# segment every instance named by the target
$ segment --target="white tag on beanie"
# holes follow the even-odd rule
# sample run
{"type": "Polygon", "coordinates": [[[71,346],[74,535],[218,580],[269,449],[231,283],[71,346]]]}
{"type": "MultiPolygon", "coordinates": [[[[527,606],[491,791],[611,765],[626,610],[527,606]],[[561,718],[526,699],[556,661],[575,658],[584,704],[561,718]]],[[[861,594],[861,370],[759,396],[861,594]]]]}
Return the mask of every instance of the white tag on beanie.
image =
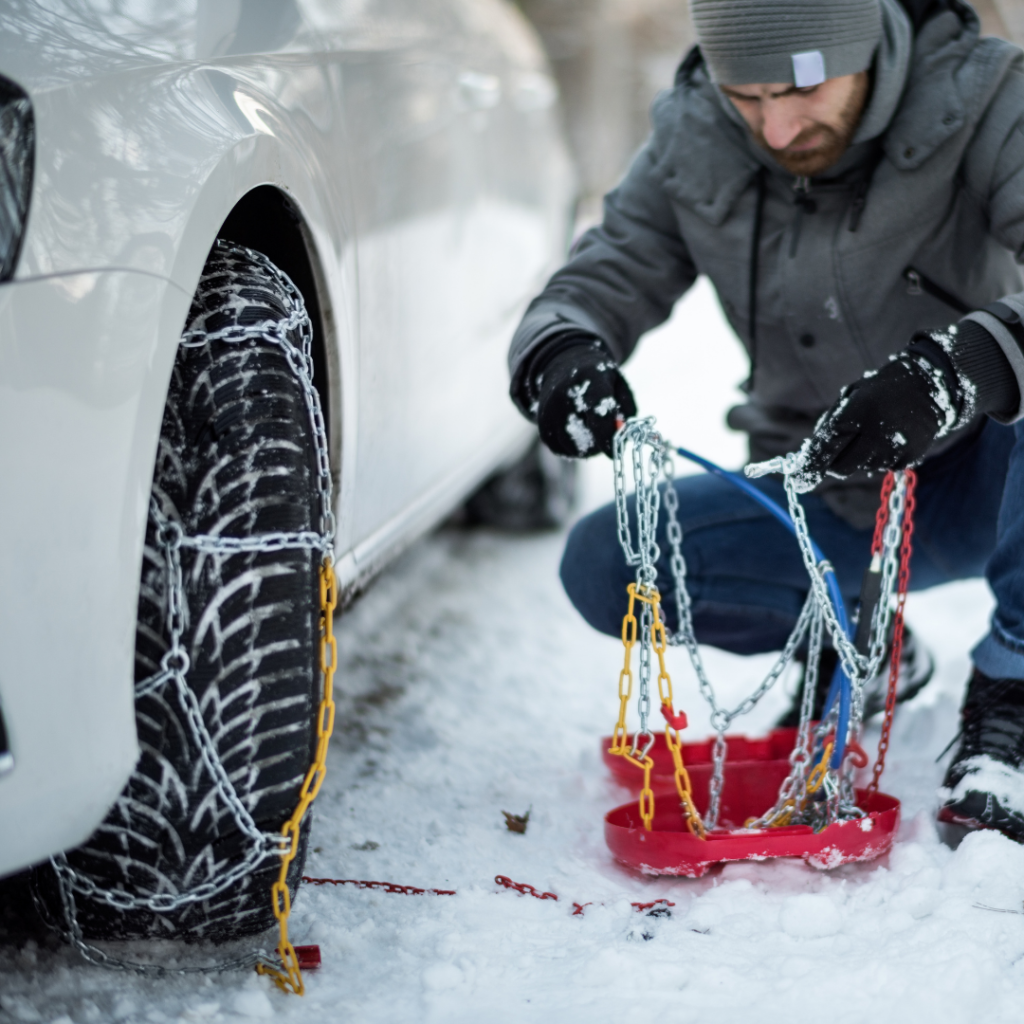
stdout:
{"type": "Polygon", "coordinates": [[[825,68],[823,54],[816,50],[792,55],[794,83],[797,88],[805,88],[819,85],[826,80],[825,68]]]}

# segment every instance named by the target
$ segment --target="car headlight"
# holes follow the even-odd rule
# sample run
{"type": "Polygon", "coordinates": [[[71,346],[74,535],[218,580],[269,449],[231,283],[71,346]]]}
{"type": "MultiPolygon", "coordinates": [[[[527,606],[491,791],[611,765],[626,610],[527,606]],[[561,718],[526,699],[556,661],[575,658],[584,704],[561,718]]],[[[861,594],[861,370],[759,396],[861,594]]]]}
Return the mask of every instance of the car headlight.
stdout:
{"type": "Polygon", "coordinates": [[[12,82],[0,76],[0,281],[6,281],[13,276],[26,224],[31,191],[34,148],[34,121],[31,103],[26,93],[12,82]]]}

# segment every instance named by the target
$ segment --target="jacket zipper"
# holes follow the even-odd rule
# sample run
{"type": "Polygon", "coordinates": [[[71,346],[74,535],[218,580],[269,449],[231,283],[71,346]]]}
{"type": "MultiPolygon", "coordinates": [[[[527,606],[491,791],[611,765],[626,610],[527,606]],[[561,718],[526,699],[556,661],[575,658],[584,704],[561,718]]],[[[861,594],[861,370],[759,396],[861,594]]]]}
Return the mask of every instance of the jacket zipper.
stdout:
{"type": "Polygon", "coordinates": [[[803,214],[816,212],[817,206],[815,200],[810,197],[810,179],[805,176],[797,176],[793,184],[795,209],[792,225],[792,230],[789,253],[789,258],[795,258],[800,238],[803,214]]]}
{"type": "Polygon", "coordinates": [[[930,279],[912,266],[907,266],[902,275],[907,284],[907,294],[914,296],[925,293],[937,299],[964,316],[971,311],[971,307],[930,279]]]}
{"type": "Polygon", "coordinates": [[[748,297],[748,329],[750,360],[750,372],[748,378],[740,387],[748,394],[752,389],[757,362],[757,309],[760,243],[764,206],[767,188],[767,170],[763,165],[758,169],[755,179],[756,186],[754,219],[749,260],[748,297]]]}

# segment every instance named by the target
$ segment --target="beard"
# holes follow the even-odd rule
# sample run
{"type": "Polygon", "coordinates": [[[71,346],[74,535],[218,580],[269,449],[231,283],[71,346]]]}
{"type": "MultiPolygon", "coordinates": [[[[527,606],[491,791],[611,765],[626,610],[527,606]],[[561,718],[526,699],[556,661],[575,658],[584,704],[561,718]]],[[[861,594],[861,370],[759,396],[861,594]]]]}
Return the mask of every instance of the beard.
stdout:
{"type": "Polygon", "coordinates": [[[767,151],[780,166],[794,175],[808,177],[816,176],[834,165],[846,151],[859,125],[866,102],[868,83],[866,79],[855,87],[839,116],[837,124],[833,125],[817,122],[806,128],[784,149],[773,149],[766,141],[761,132],[755,133],[755,139],[762,148],[767,151]],[[803,150],[799,148],[815,137],[820,137],[820,142],[814,148],[803,150]]]}

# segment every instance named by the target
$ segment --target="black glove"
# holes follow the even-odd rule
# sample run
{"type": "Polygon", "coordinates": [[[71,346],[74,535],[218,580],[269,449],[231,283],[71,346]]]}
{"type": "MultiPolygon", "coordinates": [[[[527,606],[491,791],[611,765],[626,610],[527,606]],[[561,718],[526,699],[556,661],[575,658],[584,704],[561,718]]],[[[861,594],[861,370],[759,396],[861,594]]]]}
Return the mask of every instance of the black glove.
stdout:
{"type": "Polygon", "coordinates": [[[842,479],[858,471],[873,473],[913,466],[924,458],[934,443],[982,412],[1000,412],[1020,400],[1012,368],[993,336],[975,321],[965,321],[947,332],[920,333],[906,350],[892,357],[884,366],[843,389],[836,404],[821,417],[800,452],[802,466],[796,480],[799,491],[813,490],[826,474],[842,479]]]}
{"type": "Polygon", "coordinates": [[[558,352],[545,363],[535,377],[538,396],[537,419],[541,440],[553,453],[574,458],[585,458],[602,451],[611,457],[613,440],[619,421],[636,415],[636,404],[629,387],[615,362],[597,343],[574,345],[558,352]]]}

